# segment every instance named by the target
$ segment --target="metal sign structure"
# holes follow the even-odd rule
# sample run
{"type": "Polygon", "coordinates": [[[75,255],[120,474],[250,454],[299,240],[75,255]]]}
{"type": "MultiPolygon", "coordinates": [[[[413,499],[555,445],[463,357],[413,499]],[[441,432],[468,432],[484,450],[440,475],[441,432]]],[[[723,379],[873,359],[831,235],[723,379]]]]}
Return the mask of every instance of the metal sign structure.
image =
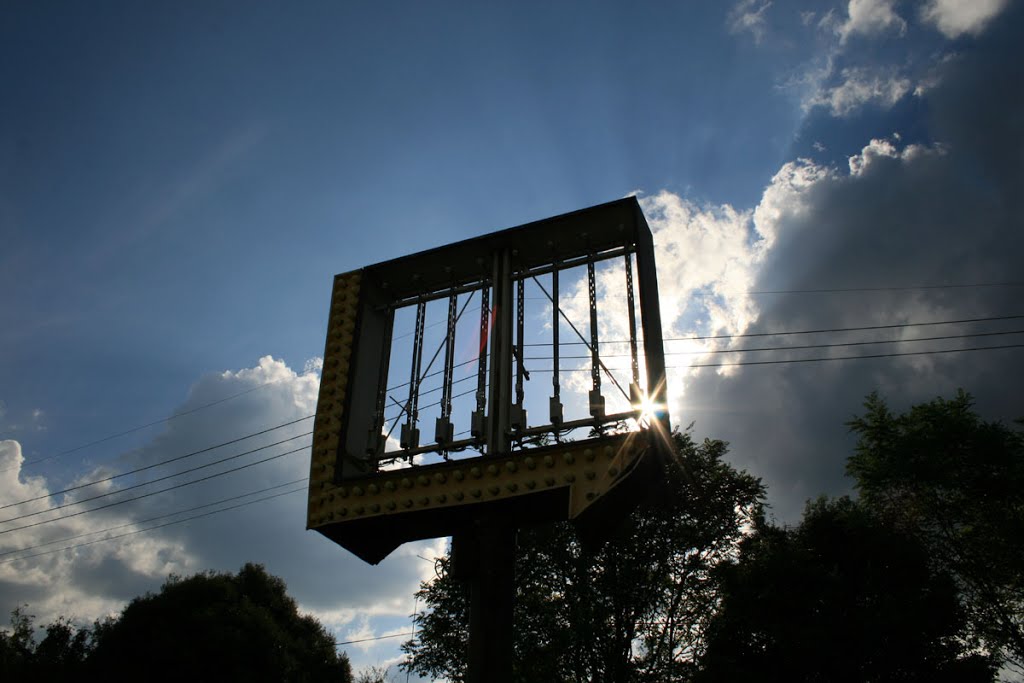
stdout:
{"type": "Polygon", "coordinates": [[[336,275],[334,283],[313,441],[307,525],[374,565],[405,541],[461,534],[483,519],[502,519],[513,527],[551,520],[598,520],[635,501],[646,482],[642,473],[670,430],[665,401],[665,370],[652,235],[635,198],[627,198],[336,275]],[[604,340],[599,333],[608,327],[598,292],[602,282],[616,282],[615,319],[625,339],[604,340]],[[612,359],[629,360],[620,367],[609,369],[612,359]]]}

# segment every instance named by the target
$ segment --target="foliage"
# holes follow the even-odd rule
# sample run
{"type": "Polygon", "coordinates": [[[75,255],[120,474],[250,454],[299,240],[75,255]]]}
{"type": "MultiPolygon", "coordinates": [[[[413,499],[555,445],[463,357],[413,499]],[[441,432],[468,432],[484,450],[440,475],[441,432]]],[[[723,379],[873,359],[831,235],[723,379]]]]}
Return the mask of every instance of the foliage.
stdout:
{"type": "Polygon", "coordinates": [[[171,681],[188,680],[319,681],[352,683],[351,669],[346,654],[337,654],[333,638],[314,617],[300,615],[282,580],[267,573],[262,566],[249,563],[236,574],[208,572],[183,579],[171,576],[159,592],[133,599],[119,617],[79,630],[63,617],[45,627],[43,640],[35,644],[33,618],[19,608],[12,613],[12,633],[0,632],[0,680],[68,680],[74,677],[90,679],[171,681]]]}
{"type": "Polygon", "coordinates": [[[314,617],[300,615],[282,580],[267,573],[261,565],[247,563],[237,574],[208,572],[183,579],[172,576],[157,594],[149,594],[132,600],[117,620],[95,626],[96,649],[89,661],[95,672],[147,672],[150,680],[185,680],[203,671],[202,677],[224,680],[351,681],[351,671],[346,655],[337,655],[333,638],[314,617]]]}
{"type": "MultiPolygon", "coordinates": [[[[570,523],[523,530],[519,536],[516,565],[515,679],[521,681],[685,681],[703,647],[703,635],[715,604],[714,567],[734,556],[741,536],[760,517],[763,488],[758,479],[735,470],[722,460],[728,448],[724,442],[708,440],[696,444],[688,433],[673,435],[678,459],[666,473],[671,494],[634,512],[613,532],[608,542],[596,548],[583,544],[570,523]]],[[[467,588],[450,577],[450,556],[439,560],[437,579],[422,586],[418,595],[427,608],[416,616],[418,638],[402,646],[411,657],[404,666],[414,672],[462,681],[465,673],[468,614],[467,588]]]]}
{"type": "Polygon", "coordinates": [[[397,683],[397,677],[391,672],[390,667],[386,667],[371,665],[359,671],[355,677],[354,683],[397,683]]]}
{"type": "Polygon", "coordinates": [[[740,680],[861,682],[866,681],[943,681],[968,683],[994,680],[994,664],[962,638],[967,623],[950,576],[931,571],[925,548],[911,536],[888,525],[849,498],[809,504],[800,527],[788,530],[765,525],[744,542],[739,562],[721,567],[721,608],[710,629],[708,649],[696,681],[703,683],[740,680]]]}
{"type": "Polygon", "coordinates": [[[866,413],[848,423],[859,436],[855,455],[848,460],[848,473],[854,478],[863,502],[917,539],[926,547],[935,569],[953,576],[973,627],[972,632],[989,650],[999,653],[1005,664],[1020,669],[1024,664],[1024,532],[1024,434],[997,422],[985,422],[974,412],[972,398],[961,390],[952,400],[938,399],[915,407],[900,415],[893,414],[878,394],[871,394],[865,404],[866,413]]]}
{"type": "Polygon", "coordinates": [[[63,680],[81,672],[84,663],[92,649],[91,632],[87,629],[77,629],[68,620],[61,618],[45,627],[45,636],[36,644],[34,617],[26,613],[26,608],[19,607],[12,611],[10,633],[0,630],[0,677],[4,680],[63,680]]]}

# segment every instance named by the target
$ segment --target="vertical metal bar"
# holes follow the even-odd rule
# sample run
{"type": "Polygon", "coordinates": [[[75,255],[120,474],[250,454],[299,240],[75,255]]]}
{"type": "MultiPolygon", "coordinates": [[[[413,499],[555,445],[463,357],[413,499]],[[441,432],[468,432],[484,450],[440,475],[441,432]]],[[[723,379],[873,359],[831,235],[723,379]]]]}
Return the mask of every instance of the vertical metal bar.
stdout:
{"type": "Polygon", "coordinates": [[[523,361],[524,343],[525,295],[524,291],[525,283],[520,278],[517,282],[516,321],[516,357],[517,361],[515,393],[516,391],[516,404],[521,407],[524,399],[524,389],[523,385],[524,375],[524,365],[523,361]]]}
{"type": "Polygon", "coordinates": [[[492,315],[491,340],[491,356],[490,413],[488,423],[488,434],[487,451],[488,455],[506,454],[510,450],[509,425],[512,385],[512,316],[511,255],[508,249],[494,255],[494,301],[492,315]]]}
{"type": "Polygon", "coordinates": [[[402,429],[401,442],[401,447],[405,449],[418,447],[419,443],[417,426],[418,416],[418,405],[420,382],[420,370],[422,362],[423,338],[425,323],[425,313],[426,305],[424,301],[417,304],[417,309],[409,387],[409,395],[407,403],[408,420],[402,429]]]}
{"type": "Polygon", "coordinates": [[[599,353],[598,325],[595,268],[592,256],[587,262],[590,323],[592,373],[592,389],[590,393],[590,414],[595,417],[604,417],[604,400],[600,393],[601,383],[601,373],[599,353]]]}
{"type": "MultiPolygon", "coordinates": [[[[559,355],[560,347],[559,334],[560,322],[559,299],[559,265],[557,261],[553,264],[552,277],[552,293],[551,297],[552,311],[552,346],[553,368],[552,378],[553,394],[549,402],[549,417],[552,425],[562,424],[563,418],[563,412],[560,400],[560,369],[559,355]]],[[[559,435],[556,431],[556,441],[559,435]]]]}
{"type": "Polygon", "coordinates": [[[556,262],[556,268],[552,272],[552,340],[553,374],[552,378],[553,390],[553,397],[556,399],[560,398],[560,380],[559,357],[560,346],[559,335],[560,322],[559,303],[559,273],[556,262]]]}
{"type": "Polygon", "coordinates": [[[471,434],[476,439],[481,440],[486,438],[485,419],[487,400],[486,392],[487,386],[487,375],[488,343],[490,320],[490,284],[485,282],[481,292],[481,301],[479,327],[479,341],[477,373],[476,408],[471,417],[471,434]]]}
{"type": "Polygon", "coordinates": [[[452,385],[454,364],[457,300],[457,296],[453,291],[449,299],[449,304],[447,326],[447,334],[445,350],[445,357],[443,375],[443,385],[441,405],[441,416],[447,419],[451,415],[452,385]]]}
{"type": "Polygon", "coordinates": [[[443,447],[452,441],[453,431],[450,418],[452,407],[452,392],[455,350],[455,337],[458,317],[457,312],[457,294],[453,286],[449,296],[449,301],[446,336],[444,342],[445,357],[444,361],[442,385],[442,396],[440,402],[440,416],[437,420],[435,428],[435,441],[442,449],[442,454],[446,455],[443,447]]]}
{"type": "Polygon", "coordinates": [[[665,434],[672,432],[667,405],[666,374],[663,345],[663,334],[660,316],[660,306],[654,252],[653,238],[642,212],[637,208],[635,214],[636,228],[636,244],[638,284],[643,335],[648,400],[657,406],[656,415],[665,434]]]}
{"type": "Polygon", "coordinates": [[[628,316],[629,324],[629,337],[631,360],[632,379],[630,387],[630,402],[635,406],[643,402],[639,386],[639,372],[636,315],[635,307],[632,262],[632,254],[628,251],[624,254],[625,264],[628,316]]]}
{"type": "Polygon", "coordinates": [[[385,422],[384,412],[387,406],[387,381],[390,362],[394,317],[394,308],[389,306],[385,315],[385,327],[383,337],[383,345],[380,364],[378,371],[378,388],[373,420],[367,442],[367,453],[372,456],[380,456],[384,450],[384,440],[381,435],[385,422]]]}

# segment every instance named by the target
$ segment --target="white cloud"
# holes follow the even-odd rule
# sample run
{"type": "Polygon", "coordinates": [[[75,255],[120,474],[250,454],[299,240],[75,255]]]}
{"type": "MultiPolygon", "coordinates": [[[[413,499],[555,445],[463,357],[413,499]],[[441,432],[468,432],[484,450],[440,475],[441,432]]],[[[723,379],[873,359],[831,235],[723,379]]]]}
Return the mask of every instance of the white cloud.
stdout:
{"type": "Polygon", "coordinates": [[[869,37],[892,31],[896,31],[901,35],[906,32],[907,24],[894,10],[895,0],[850,0],[847,11],[847,19],[838,25],[835,29],[841,40],[844,44],[851,36],[859,35],[869,37]]]}
{"type": "Polygon", "coordinates": [[[748,32],[753,36],[755,43],[761,43],[765,36],[767,30],[766,13],[773,3],[768,0],[740,0],[729,13],[728,20],[728,26],[731,32],[736,33],[748,32]]]}
{"type": "Polygon", "coordinates": [[[890,107],[894,105],[912,90],[912,84],[909,78],[899,75],[893,70],[879,70],[860,67],[842,69],[840,84],[830,87],[821,87],[814,90],[804,103],[805,109],[819,106],[828,108],[832,115],[838,117],[846,117],[856,112],[869,103],[884,107],[890,107]]]}
{"type": "MultiPolygon", "coordinates": [[[[186,574],[204,570],[235,571],[247,561],[262,562],[270,573],[283,578],[302,608],[322,617],[335,632],[358,620],[365,620],[376,633],[392,627],[395,618],[407,622],[419,582],[433,575],[433,566],[416,556],[431,557],[443,551],[445,539],[406,544],[373,568],[315,532],[305,530],[306,494],[300,492],[179,525],[33,558],[3,563],[15,555],[0,556],[0,612],[8,613],[14,606],[27,602],[43,624],[63,614],[86,621],[118,611],[129,598],[159,588],[169,573],[186,574]]],[[[313,414],[320,384],[314,361],[300,374],[281,361],[266,355],[253,366],[199,377],[177,413],[252,389],[238,398],[172,421],[147,444],[116,459],[90,465],[83,471],[61,473],[61,481],[81,482],[163,460],[313,414]]],[[[0,553],[115,527],[120,535],[148,527],[142,520],[307,477],[310,457],[305,450],[205,482],[123,505],[7,534],[0,533],[0,553]]],[[[45,477],[26,472],[19,442],[0,440],[0,505],[45,495],[57,488],[45,477]]],[[[156,477],[223,458],[311,430],[312,420],[307,421],[145,474],[156,477]]],[[[121,480],[0,511],[0,520],[111,490],[136,481],[121,480]]],[[[308,443],[308,436],[183,477],[189,479],[263,459],[308,443]]],[[[100,534],[40,548],[40,552],[100,538],[100,534]]],[[[397,651],[398,639],[381,641],[381,651],[392,657],[397,651]]],[[[0,531],[37,518],[0,525],[0,531]]],[[[160,486],[181,482],[176,478],[160,486]]]]}
{"type": "Polygon", "coordinates": [[[953,39],[965,34],[979,35],[991,20],[1008,5],[1008,0],[929,0],[921,10],[922,19],[936,28],[948,38],[953,39]]]}

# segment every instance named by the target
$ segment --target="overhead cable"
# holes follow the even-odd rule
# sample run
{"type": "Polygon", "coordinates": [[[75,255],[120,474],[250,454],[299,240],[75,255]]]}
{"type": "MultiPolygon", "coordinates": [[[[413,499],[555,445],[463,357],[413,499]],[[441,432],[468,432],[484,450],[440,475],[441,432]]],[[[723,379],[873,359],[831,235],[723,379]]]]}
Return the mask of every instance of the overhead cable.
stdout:
{"type": "MultiPolygon", "coordinates": [[[[0,535],[38,526],[49,523],[59,521],[138,500],[206,481],[278,459],[307,449],[311,447],[307,445],[302,447],[260,460],[207,476],[129,498],[116,501],[92,508],[29,524],[0,531],[0,535]]],[[[119,493],[127,489],[123,489],[112,493],[119,493]]],[[[21,518],[13,518],[9,521],[21,518]]]]}

